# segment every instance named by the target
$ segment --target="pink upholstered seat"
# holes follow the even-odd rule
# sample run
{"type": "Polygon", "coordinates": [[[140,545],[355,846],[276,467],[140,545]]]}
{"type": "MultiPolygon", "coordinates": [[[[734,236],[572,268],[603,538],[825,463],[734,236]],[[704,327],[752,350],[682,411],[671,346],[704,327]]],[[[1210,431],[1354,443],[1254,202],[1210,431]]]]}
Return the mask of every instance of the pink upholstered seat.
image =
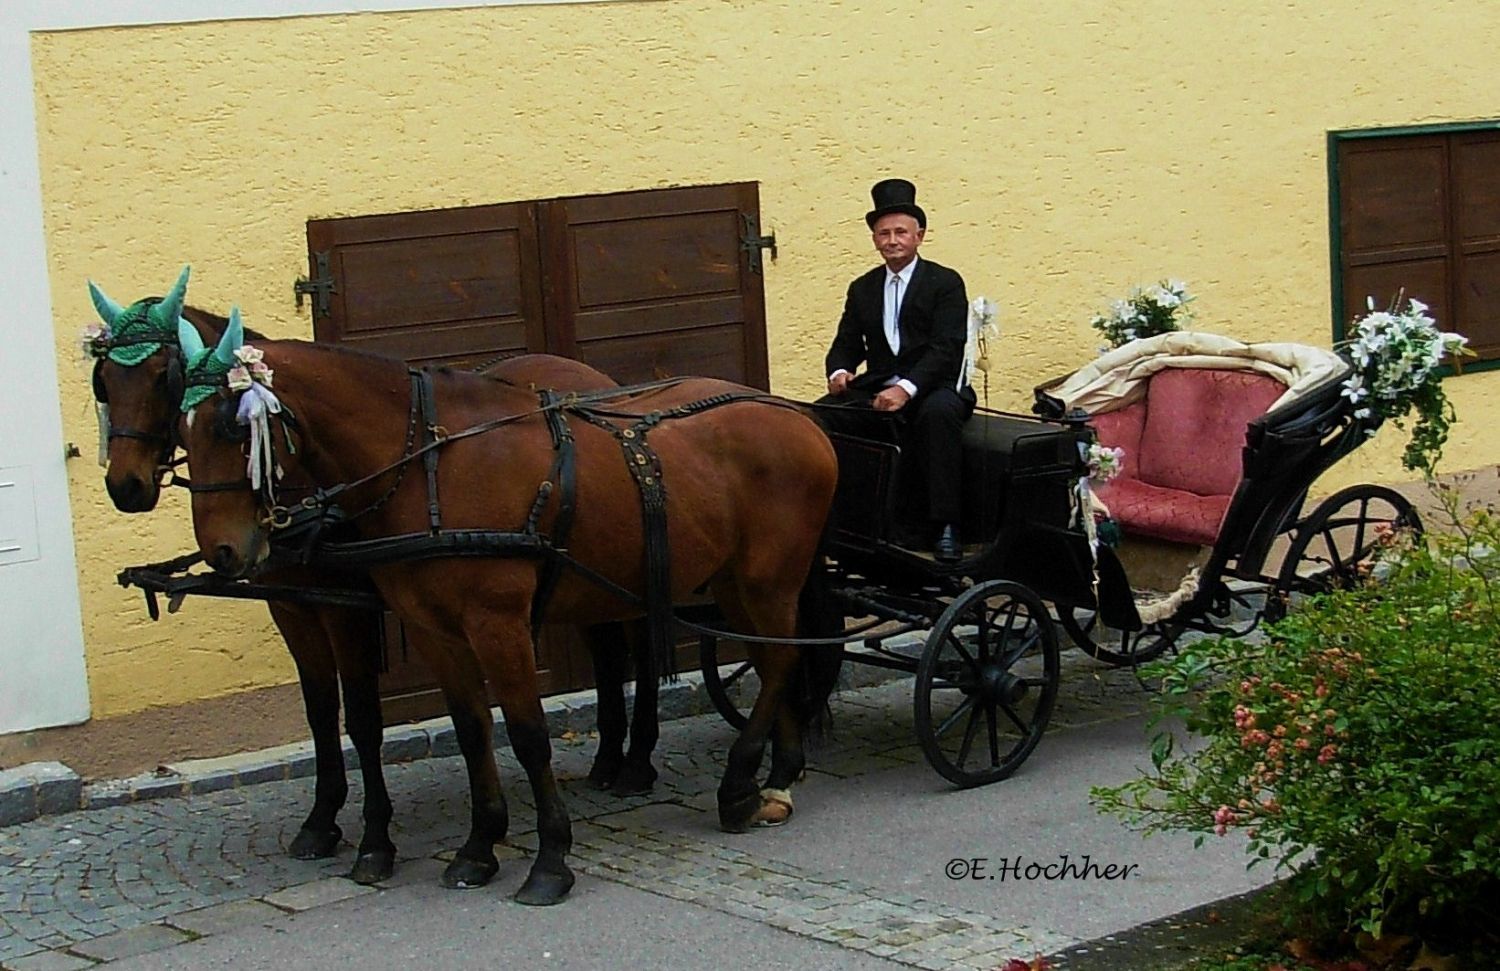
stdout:
{"type": "Polygon", "coordinates": [[[1279,381],[1254,372],[1170,367],[1149,379],[1146,398],[1118,411],[1101,414],[1091,420],[1102,444],[1126,450],[1121,475],[1098,488],[1098,494],[1126,533],[1212,546],[1242,472],[1241,453],[1248,423],[1263,414],[1286,389],[1279,381]]]}

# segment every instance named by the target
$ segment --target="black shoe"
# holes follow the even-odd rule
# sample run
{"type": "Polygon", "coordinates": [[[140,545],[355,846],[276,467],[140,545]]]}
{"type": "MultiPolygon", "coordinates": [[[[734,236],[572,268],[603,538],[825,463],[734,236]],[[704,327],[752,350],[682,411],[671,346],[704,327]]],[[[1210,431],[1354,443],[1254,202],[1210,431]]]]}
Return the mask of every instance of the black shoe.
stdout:
{"type": "Polygon", "coordinates": [[[956,525],[946,524],[940,530],[934,545],[935,559],[939,562],[949,563],[956,562],[962,558],[962,546],[956,525]]]}

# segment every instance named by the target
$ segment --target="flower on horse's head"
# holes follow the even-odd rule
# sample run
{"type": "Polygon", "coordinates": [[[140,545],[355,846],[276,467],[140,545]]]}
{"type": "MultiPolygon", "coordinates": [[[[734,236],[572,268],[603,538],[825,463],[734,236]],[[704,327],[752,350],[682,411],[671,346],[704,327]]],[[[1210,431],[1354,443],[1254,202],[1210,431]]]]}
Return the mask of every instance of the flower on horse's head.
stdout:
{"type": "Polygon", "coordinates": [[[80,343],[83,354],[87,357],[94,359],[103,358],[109,354],[112,344],[112,331],[107,325],[91,324],[83,326],[80,343]]]}
{"type": "MultiPolygon", "coordinates": [[[[188,413],[214,394],[217,388],[226,387],[243,392],[256,382],[255,365],[247,365],[238,354],[247,350],[268,375],[269,371],[259,359],[260,351],[244,345],[244,330],[238,307],[232,307],[227,327],[214,349],[208,348],[195,328],[185,321],[180,322],[178,332],[185,363],[185,389],[181,406],[183,412],[188,413]]],[[[269,379],[259,383],[269,384],[269,379]]]]}

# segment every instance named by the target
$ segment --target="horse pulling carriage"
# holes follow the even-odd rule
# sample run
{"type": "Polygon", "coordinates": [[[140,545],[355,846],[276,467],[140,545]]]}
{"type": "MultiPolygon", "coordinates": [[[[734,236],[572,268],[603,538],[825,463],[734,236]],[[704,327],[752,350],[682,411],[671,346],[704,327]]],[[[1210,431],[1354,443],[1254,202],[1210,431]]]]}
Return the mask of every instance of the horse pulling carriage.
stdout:
{"type": "MultiPolygon", "coordinates": [[[[728,830],[784,820],[803,764],[802,736],[833,687],[838,664],[845,658],[914,672],[919,742],[935,769],[961,786],[996,781],[1019,768],[1041,738],[1057,695],[1061,660],[1049,602],[1084,649],[1117,664],[1160,652],[1185,625],[1217,631],[1232,578],[1258,577],[1270,606],[1327,580],[1331,570],[1306,570],[1314,540],[1350,524],[1325,506],[1299,520],[1301,500],[1315,477],[1366,434],[1327,381],[1295,408],[1276,408],[1251,435],[1244,482],[1230,504],[1207,578],[1178,610],[1149,620],[1136,609],[1123,573],[1093,533],[1084,455],[1095,431],[1065,407],[1045,418],[981,413],[966,431],[966,531],[987,539],[947,566],[900,546],[893,533],[893,448],[856,439],[837,442],[841,479],[827,438],[797,405],[705,378],[593,393],[540,393],[470,375],[409,370],[401,363],[292,341],[246,348],[233,315],[214,349],[203,346],[204,324],[189,325],[148,371],[144,358],[96,373],[100,395],[116,402],[133,379],[137,424],[171,445],[180,407],[201,556],[228,580],[180,574],[185,561],[121,574],[149,593],[243,596],[348,610],[381,603],[438,638],[431,657],[452,712],[473,788],[473,826],[443,879],[452,886],[482,885],[497,869],[492,850],[509,823],[492,757],[485,680],[498,692],[512,742],[537,797],[540,850],[518,900],[553,904],[571,888],[569,821],[557,793],[535,680],[531,633],[545,611],[585,624],[648,616],[657,662],[670,646],[670,604],[711,592],[729,631],[742,635],[762,687],[747,718],[730,707],[713,635],[704,641],[705,679],[717,703],[741,725],[719,790],[720,821],[728,830]],[[288,590],[255,575],[274,550],[289,551],[316,576],[288,590]],[[1279,535],[1291,535],[1293,554],[1273,579],[1258,576],[1262,556],[1279,535]],[[893,636],[929,629],[920,657],[891,647],[893,636]],[[1120,652],[1100,645],[1105,626],[1122,631],[1120,652]],[[773,756],[764,787],[755,781],[767,741],[773,756]],[[281,464],[290,471],[279,498],[274,491],[281,464]]],[[[1362,506],[1351,521],[1358,537],[1330,569],[1340,576],[1369,554],[1375,525],[1413,521],[1409,506],[1381,519],[1362,506]]],[[[124,307],[95,300],[108,322],[153,315],[176,320],[186,276],[166,299],[124,307]]],[[[389,820],[389,800],[371,812],[360,854],[380,857],[364,876],[388,872],[394,846],[369,834],[389,820]]],[[[112,427],[111,454],[149,436],[112,427]]],[[[335,646],[340,675],[360,662],[335,646]]]]}

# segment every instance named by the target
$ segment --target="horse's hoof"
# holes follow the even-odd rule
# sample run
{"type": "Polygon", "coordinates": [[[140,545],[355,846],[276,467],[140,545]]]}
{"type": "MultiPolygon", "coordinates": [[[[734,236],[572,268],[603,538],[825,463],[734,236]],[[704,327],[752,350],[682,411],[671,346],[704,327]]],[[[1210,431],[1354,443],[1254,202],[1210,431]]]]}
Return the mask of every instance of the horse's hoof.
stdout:
{"type": "Polygon", "coordinates": [[[575,877],[567,867],[563,866],[561,872],[543,871],[533,868],[523,886],[516,892],[514,899],[519,903],[530,906],[547,906],[559,903],[568,894],[575,882],[575,877]]]}
{"type": "Polygon", "coordinates": [[[793,813],[793,802],[790,790],[768,788],[760,790],[761,803],[752,820],[753,825],[759,827],[778,827],[786,824],[793,813]]]}
{"type": "Polygon", "coordinates": [[[586,780],[588,785],[593,789],[602,791],[611,789],[620,771],[620,763],[613,761],[604,761],[596,760],[593,764],[586,780]]]}
{"type": "Polygon", "coordinates": [[[759,790],[752,790],[747,795],[726,802],[721,796],[719,803],[719,814],[721,829],[731,833],[744,833],[749,829],[762,804],[761,796],[759,790]]]}
{"type": "Polygon", "coordinates": [[[499,869],[498,861],[492,856],[487,860],[474,860],[458,856],[446,867],[441,879],[442,886],[449,889],[472,889],[485,886],[493,877],[499,869]]]}
{"type": "Polygon", "coordinates": [[[391,848],[366,851],[360,852],[348,876],[353,882],[363,885],[373,885],[387,880],[392,876],[394,868],[395,850],[391,848]]]}
{"type": "Polygon", "coordinates": [[[288,855],[295,859],[302,860],[322,859],[333,856],[342,840],[342,831],[335,823],[329,830],[321,831],[303,826],[288,848],[288,855]]]}
{"type": "Polygon", "coordinates": [[[627,763],[620,768],[611,788],[616,795],[623,797],[645,795],[650,793],[658,776],[657,772],[650,764],[638,765],[627,763]]]}

